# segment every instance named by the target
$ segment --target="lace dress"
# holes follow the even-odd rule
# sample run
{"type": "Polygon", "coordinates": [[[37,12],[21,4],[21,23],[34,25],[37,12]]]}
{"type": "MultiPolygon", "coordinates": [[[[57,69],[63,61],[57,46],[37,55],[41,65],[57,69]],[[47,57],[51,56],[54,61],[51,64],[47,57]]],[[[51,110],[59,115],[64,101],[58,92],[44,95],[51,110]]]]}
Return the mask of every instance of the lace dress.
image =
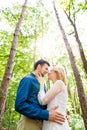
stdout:
{"type": "MultiPolygon", "coordinates": [[[[57,111],[61,113],[65,116],[66,116],[66,108],[68,97],[67,90],[67,86],[65,86],[65,85],[61,80],[57,80],[54,84],[53,87],[49,88],[51,89],[47,91],[47,93],[44,92],[44,90],[39,91],[38,96],[39,103],[44,105],[47,104],[47,109],[50,110],[53,106],[58,105],[58,107],[57,111]]],[[[71,130],[68,124],[67,118],[66,121],[62,124],[64,125],[60,125],[54,122],[48,121],[43,121],[43,126],[42,130],[71,130]]]]}

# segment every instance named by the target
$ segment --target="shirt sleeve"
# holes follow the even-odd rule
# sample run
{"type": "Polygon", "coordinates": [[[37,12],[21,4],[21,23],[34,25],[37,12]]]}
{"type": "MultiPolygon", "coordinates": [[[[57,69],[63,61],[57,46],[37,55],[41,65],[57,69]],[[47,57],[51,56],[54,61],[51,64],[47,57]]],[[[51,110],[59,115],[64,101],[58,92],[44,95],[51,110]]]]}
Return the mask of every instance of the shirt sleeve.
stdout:
{"type": "Polygon", "coordinates": [[[59,93],[64,90],[63,87],[65,86],[63,82],[61,80],[57,80],[59,81],[56,81],[56,83],[54,83],[53,87],[50,88],[47,92],[46,94],[44,91],[44,90],[39,91],[38,96],[39,103],[42,105],[48,104],[54,97],[55,99],[55,96],[59,93]]]}
{"type": "Polygon", "coordinates": [[[29,78],[24,77],[21,81],[19,85],[16,97],[15,104],[15,110],[21,114],[22,114],[28,117],[33,119],[37,119],[48,120],[49,114],[50,113],[46,110],[44,110],[40,107],[39,106],[38,104],[37,107],[33,104],[29,102],[28,103],[28,99],[27,101],[29,95],[31,92],[31,86],[32,88],[31,80],[29,80],[29,78]]]}

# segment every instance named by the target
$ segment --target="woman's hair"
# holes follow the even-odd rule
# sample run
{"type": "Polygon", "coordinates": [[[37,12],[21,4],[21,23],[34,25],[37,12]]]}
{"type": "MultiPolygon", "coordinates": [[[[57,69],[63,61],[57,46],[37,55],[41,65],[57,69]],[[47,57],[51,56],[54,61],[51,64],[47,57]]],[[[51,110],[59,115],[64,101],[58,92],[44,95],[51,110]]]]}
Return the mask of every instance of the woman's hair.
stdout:
{"type": "Polygon", "coordinates": [[[52,70],[56,72],[57,76],[56,78],[59,80],[62,80],[66,86],[67,84],[68,86],[68,83],[65,71],[63,67],[54,67],[52,70]]]}

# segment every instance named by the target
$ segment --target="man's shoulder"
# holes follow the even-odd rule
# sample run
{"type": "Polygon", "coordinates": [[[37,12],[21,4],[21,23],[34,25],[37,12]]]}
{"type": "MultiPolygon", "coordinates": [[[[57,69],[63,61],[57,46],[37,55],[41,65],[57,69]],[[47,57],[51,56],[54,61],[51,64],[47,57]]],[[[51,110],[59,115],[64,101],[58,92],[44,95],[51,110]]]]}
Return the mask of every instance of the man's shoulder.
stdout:
{"type": "Polygon", "coordinates": [[[29,73],[31,74],[26,75],[21,79],[24,80],[30,80],[28,79],[32,80],[35,79],[35,75],[33,73],[29,73]]]}

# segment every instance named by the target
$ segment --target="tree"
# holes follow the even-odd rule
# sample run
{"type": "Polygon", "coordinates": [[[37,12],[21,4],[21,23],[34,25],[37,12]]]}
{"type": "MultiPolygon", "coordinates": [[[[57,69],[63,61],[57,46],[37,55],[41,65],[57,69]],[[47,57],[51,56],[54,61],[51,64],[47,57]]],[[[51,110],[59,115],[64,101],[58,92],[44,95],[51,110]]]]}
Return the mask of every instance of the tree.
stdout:
{"type": "Polygon", "coordinates": [[[79,99],[82,111],[84,123],[85,125],[86,130],[87,128],[87,98],[85,94],[83,86],[82,81],[80,77],[80,75],[78,69],[76,65],[74,56],[71,48],[67,38],[64,30],[61,23],[57,10],[55,6],[55,2],[53,2],[54,9],[56,16],[58,24],[60,28],[60,30],[62,34],[65,45],[68,53],[71,64],[73,71],[76,81],[77,86],[78,94],[79,99]]]}
{"type": "Polygon", "coordinates": [[[79,37],[78,32],[76,25],[76,13],[79,12],[75,10],[74,5],[74,1],[73,0],[69,2],[71,3],[67,6],[70,6],[65,8],[69,8],[68,12],[68,14],[66,10],[64,10],[65,13],[72,26],[74,30],[76,42],[77,42],[80,54],[80,55],[83,65],[84,68],[87,76],[87,62],[84,52],[82,45],[82,44],[79,37]],[[71,15],[71,11],[70,7],[73,6],[73,12],[75,13],[72,14],[73,18],[72,20],[71,15]]]}
{"type": "Polygon", "coordinates": [[[4,75],[1,85],[0,92],[0,125],[1,123],[3,114],[4,114],[5,107],[7,94],[8,94],[8,89],[12,75],[13,68],[15,56],[16,54],[16,49],[18,41],[18,37],[20,30],[20,29],[24,15],[24,14],[26,10],[27,0],[25,0],[23,7],[21,12],[20,17],[16,26],[14,34],[11,48],[9,56],[7,63],[7,64],[4,75]]]}

